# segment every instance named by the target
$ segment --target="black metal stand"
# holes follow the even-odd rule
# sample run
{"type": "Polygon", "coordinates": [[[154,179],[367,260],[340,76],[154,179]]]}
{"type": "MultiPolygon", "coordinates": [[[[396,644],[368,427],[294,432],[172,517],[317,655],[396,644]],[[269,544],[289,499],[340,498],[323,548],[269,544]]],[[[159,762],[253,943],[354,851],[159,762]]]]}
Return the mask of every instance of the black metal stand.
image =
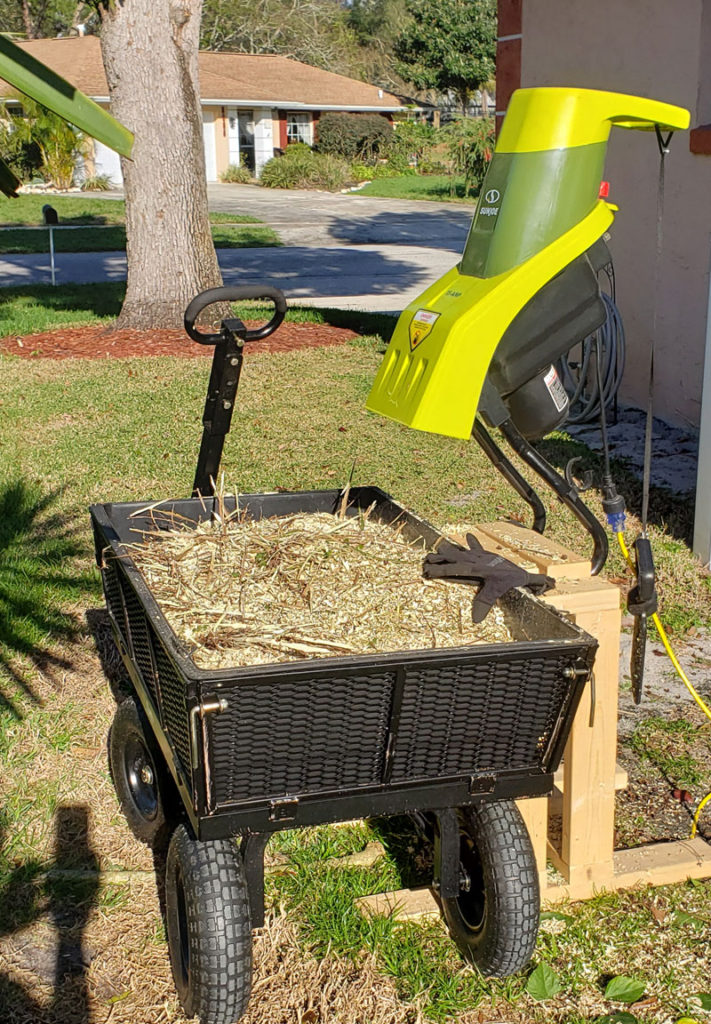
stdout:
{"type": "Polygon", "coordinates": [[[215,346],[207,395],[203,416],[203,433],[192,491],[192,497],[213,495],[226,436],[229,432],[243,360],[243,351],[247,330],[243,322],[238,319],[223,320],[220,339],[215,346]]]}
{"type": "Polygon", "coordinates": [[[539,496],[527,481],[507,458],[480,421],[476,418],[472,431],[472,435],[494,466],[521,497],[525,500],[532,510],[534,517],[532,529],[542,535],[546,525],[546,510],[539,496]]]}
{"type": "Polygon", "coordinates": [[[605,529],[592,512],[580,498],[577,489],[566,481],[520,433],[511,420],[509,418],[498,426],[513,449],[544,481],[573,513],[593,539],[594,548],[591,563],[591,574],[595,575],[600,572],[606,561],[609,549],[607,535],[605,529]]]}

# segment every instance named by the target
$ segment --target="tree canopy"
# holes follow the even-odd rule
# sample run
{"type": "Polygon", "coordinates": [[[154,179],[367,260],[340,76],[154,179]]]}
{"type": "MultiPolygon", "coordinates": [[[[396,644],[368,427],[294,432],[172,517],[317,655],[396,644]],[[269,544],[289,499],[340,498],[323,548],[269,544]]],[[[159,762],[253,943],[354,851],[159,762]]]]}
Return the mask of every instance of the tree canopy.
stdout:
{"type": "Polygon", "coordinates": [[[495,0],[406,0],[406,10],[410,17],[394,47],[397,69],[401,76],[420,90],[432,89],[442,93],[454,92],[465,114],[472,95],[494,77],[497,27],[495,0]]]}

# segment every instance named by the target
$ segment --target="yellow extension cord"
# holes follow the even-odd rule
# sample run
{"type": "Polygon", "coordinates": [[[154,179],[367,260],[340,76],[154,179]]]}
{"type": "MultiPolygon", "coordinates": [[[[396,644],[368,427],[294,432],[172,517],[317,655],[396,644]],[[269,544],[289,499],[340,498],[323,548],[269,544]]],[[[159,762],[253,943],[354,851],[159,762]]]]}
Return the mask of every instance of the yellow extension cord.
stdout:
{"type": "MultiPolygon", "coordinates": [[[[711,710],[698,693],[684,671],[673,650],[657,613],[655,612],[651,617],[653,621],[668,656],[677,673],[695,701],[707,718],[711,721],[711,710]]],[[[631,571],[636,572],[636,568],[632,560],[622,532],[617,531],[616,536],[622,553],[631,571]]],[[[711,799],[710,791],[701,801],[694,815],[690,838],[695,838],[699,817],[704,807],[711,799]]]]}

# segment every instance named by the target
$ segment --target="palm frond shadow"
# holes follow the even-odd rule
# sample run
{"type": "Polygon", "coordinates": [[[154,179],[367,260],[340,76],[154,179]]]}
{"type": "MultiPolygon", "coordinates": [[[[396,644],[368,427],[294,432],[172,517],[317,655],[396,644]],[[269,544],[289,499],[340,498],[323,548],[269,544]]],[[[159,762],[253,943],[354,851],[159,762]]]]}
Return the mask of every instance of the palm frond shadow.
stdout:
{"type": "Polygon", "coordinates": [[[91,578],[76,571],[76,558],[86,550],[86,542],[81,524],[52,508],[58,498],[58,491],[43,492],[38,486],[20,478],[0,485],[0,706],[17,718],[22,716],[21,705],[25,698],[36,704],[42,703],[31,683],[32,667],[49,674],[70,667],[70,663],[53,649],[53,642],[73,639],[80,627],[79,618],[65,610],[67,604],[76,601],[91,588],[91,578]]]}

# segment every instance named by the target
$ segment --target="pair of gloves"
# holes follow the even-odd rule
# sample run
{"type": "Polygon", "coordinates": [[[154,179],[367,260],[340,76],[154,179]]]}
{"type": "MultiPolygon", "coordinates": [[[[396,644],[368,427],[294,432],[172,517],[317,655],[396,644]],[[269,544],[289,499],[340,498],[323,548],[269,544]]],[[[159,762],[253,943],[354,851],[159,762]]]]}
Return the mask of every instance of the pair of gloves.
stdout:
{"type": "Polygon", "coordinates": [[[529,573],[502,556],[485,550],[472,534],[468,532],[466,536],[467,548],[444,540],[434,552],[428,553],[423,564],[423,577],[430,579],[450,579],[456,582],[481,586],[473,602],[472,616],[474,623],[482,622],[495,602],[512,588],[524,586],[529,588],[538,595],[554,587],[555,581],[546,575],[529,573]]]}

